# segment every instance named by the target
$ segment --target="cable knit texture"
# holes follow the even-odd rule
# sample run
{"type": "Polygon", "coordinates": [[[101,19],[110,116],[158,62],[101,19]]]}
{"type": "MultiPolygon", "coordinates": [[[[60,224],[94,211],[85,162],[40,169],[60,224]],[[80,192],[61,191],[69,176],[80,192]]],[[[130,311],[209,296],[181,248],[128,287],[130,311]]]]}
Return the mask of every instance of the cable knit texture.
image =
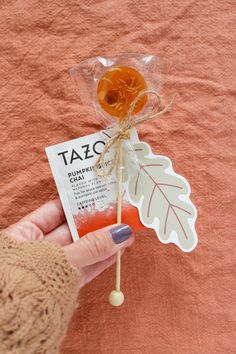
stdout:
{"type": "Polygon", "coordinates": [[[9,354],[51,354],[58,353],[60,343],[65,333],[67,326],[76,304],[76,300],[78,292],[78,272],[71,267],[62,248],[50,241],[15,242],[2,232],[0,234],[0,353],[9,354]]]}

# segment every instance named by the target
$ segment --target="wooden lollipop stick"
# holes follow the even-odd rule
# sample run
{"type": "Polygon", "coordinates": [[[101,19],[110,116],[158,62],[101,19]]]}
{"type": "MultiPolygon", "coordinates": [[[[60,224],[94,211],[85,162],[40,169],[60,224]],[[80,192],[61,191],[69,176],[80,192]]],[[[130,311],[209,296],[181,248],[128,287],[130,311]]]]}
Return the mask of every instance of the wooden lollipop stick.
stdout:
{"type": "MultiPolygon", "coordinates": [[[[120,142],[119,147],[119,158],[117,172],[117,224],[121,224],[122,214],[122,195],[123,169],[122,142],[120,142]]],[[[121,267],[121,251],[117,252],[116,273],[116,290],[114,290],[110,293],[109,298],[109,302],[114,306],[120,306],[124,301],[124,295],[121,291],[120,289],[121,267]]]]}

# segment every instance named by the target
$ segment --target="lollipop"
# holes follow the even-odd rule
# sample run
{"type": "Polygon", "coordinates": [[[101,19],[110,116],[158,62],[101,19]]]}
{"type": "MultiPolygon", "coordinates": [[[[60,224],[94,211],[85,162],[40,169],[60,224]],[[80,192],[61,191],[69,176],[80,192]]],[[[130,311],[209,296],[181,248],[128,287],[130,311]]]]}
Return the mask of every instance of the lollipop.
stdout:
{"type": "MultiPolygon", "coordinates": [[[[130,67],[123,66],[121,67],[116,67],[109,70],[102,76],[98,84],[97,91],[98,102],[103,110],[107,113],[118,118],[119,120],[123,120],[127,115],[131,105],[134,100],[143,90],[147,89],[146,83],[142,75],[136,70],[130,67]]],[[[114,306],[120,306],[124,301],[124,295],[120,289],[121,258],[121,253],[119,250],[117,254],[116,271],[116,289],[111,292],[109,296],[109,302],[114,306]]],[[[118,187],[117,192],[117,223],[121,225],[122,195],[122,177],[123,173],[122,158],[122,145],[120,144],[117,150],[118,159],[117,178],[118,187]]],[[[142,96],[133,109],[132,114],[136,114],[143,108],[147,101],[147,95],[142,96]]]]}
{"type": "MultiPolygon", "coordinates": [[[[124,66],[125,67],[116,67],[105,72],[98,83],[97,90],[97,98],[100,105],[105,112],[119,119],[119,126],[118,130],[107,143],[95,166],[95,171],[101,176],[105,177],[110,174],[115,166],[117,171],[117,223],[121,225],[122,198],[123,166],[123,141],[129,138],[129,130],[142,122],[153,119],[167,111],[172,102],[161,110],[158,110],[161,98],[159,94],[154,91],[147,89],[147,85],[142,75],[133,68],[124,66]],[[153,94],[157,97],[157,102],[150,113],[140,117],[132,118],[132,116],[140,112],[147,102],[147,94],[153,94]],[[114,143],[116,146],[115,157],[109,170],[105,173],[105,155],[114,143]],[[98,171],[101,164],[103,167],[102,172],[98,171]]],[[[117,252],[116,272],[116,288],[109,294],[109,302],[114,306],[120,306],[124,301],[124,295],[120,288],[121,264],[121,250],[117,252]]]]}
{"type": "MultiPolygon", "coordinates": [[[[116,67],[109,70],[102,76],[98,84],[97,91],[98,102],[103,110],[110,115],[118,118],[122,120],[126,116],[131,104],[137,96],[141,91],[147,89],[147,85],[142,75],[136,70],[130,67],[124,67],[116,67]]],[[[132,114],[136,114],[143,108],[147,101],[147,96],[143,96],[137,103],[132,113],[132,114]]]]}

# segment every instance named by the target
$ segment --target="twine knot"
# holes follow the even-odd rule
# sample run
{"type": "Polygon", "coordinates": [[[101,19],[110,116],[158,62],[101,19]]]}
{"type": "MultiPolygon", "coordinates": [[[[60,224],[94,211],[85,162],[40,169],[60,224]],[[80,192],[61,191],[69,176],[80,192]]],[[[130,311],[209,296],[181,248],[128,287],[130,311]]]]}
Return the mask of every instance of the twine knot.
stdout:
{"type": "Polygon", "coordinates": [[[147,89],[140,92],[131,104],[126,117],[121,121],[119,125],[119,129],[108,139],[105,145],[103,150],[95,164],[94,170],[97,175],[106,179],[110,176],[114,169],[120,167],[122,163],[120,158],[121,154],[122,144],[124,140],[130,140],[130,129],[131,129],[142,123],[153,120],[167,112],[174,100],[176,95],[173,95],[169,103],[165,105],[163,109],[159,110],[161,102],[161,97],[159,93],[151,89],[147,89]],[[138,117],[132,117],[132,113],[138,101],[144,96],[150,94],[156,95],[157,101],[153,106],[150,112],[138,117]],[[105,156],[110,149],[114,144],[116,148],[114,157],[107,171],[106,169],[105,156]]]}
{"type": "Polygon", "coordinates": [[[130,131],[129,129],[123,130],[124,129],[119,129],[119,139],[122,140],[129,140],[130,138],[130,131]]]}

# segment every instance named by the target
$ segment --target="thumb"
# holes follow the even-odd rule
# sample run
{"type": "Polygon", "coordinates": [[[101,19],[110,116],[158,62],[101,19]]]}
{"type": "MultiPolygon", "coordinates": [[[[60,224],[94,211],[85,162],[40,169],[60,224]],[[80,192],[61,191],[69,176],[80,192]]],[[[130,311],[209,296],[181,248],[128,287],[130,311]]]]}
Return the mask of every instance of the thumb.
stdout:
{"type": "Polygon", "coordinates": [[[134,239],[131,228],[125,224],[119,225],[112,225],[92,232],[83,237],[79,240],[71,244],[64,247],[64,250],[69,260],[74,266],[78,267],[82,267],[94,264],[102,261],[114,255],[117,251],[129,246],[133,243],[134,239]]]}

